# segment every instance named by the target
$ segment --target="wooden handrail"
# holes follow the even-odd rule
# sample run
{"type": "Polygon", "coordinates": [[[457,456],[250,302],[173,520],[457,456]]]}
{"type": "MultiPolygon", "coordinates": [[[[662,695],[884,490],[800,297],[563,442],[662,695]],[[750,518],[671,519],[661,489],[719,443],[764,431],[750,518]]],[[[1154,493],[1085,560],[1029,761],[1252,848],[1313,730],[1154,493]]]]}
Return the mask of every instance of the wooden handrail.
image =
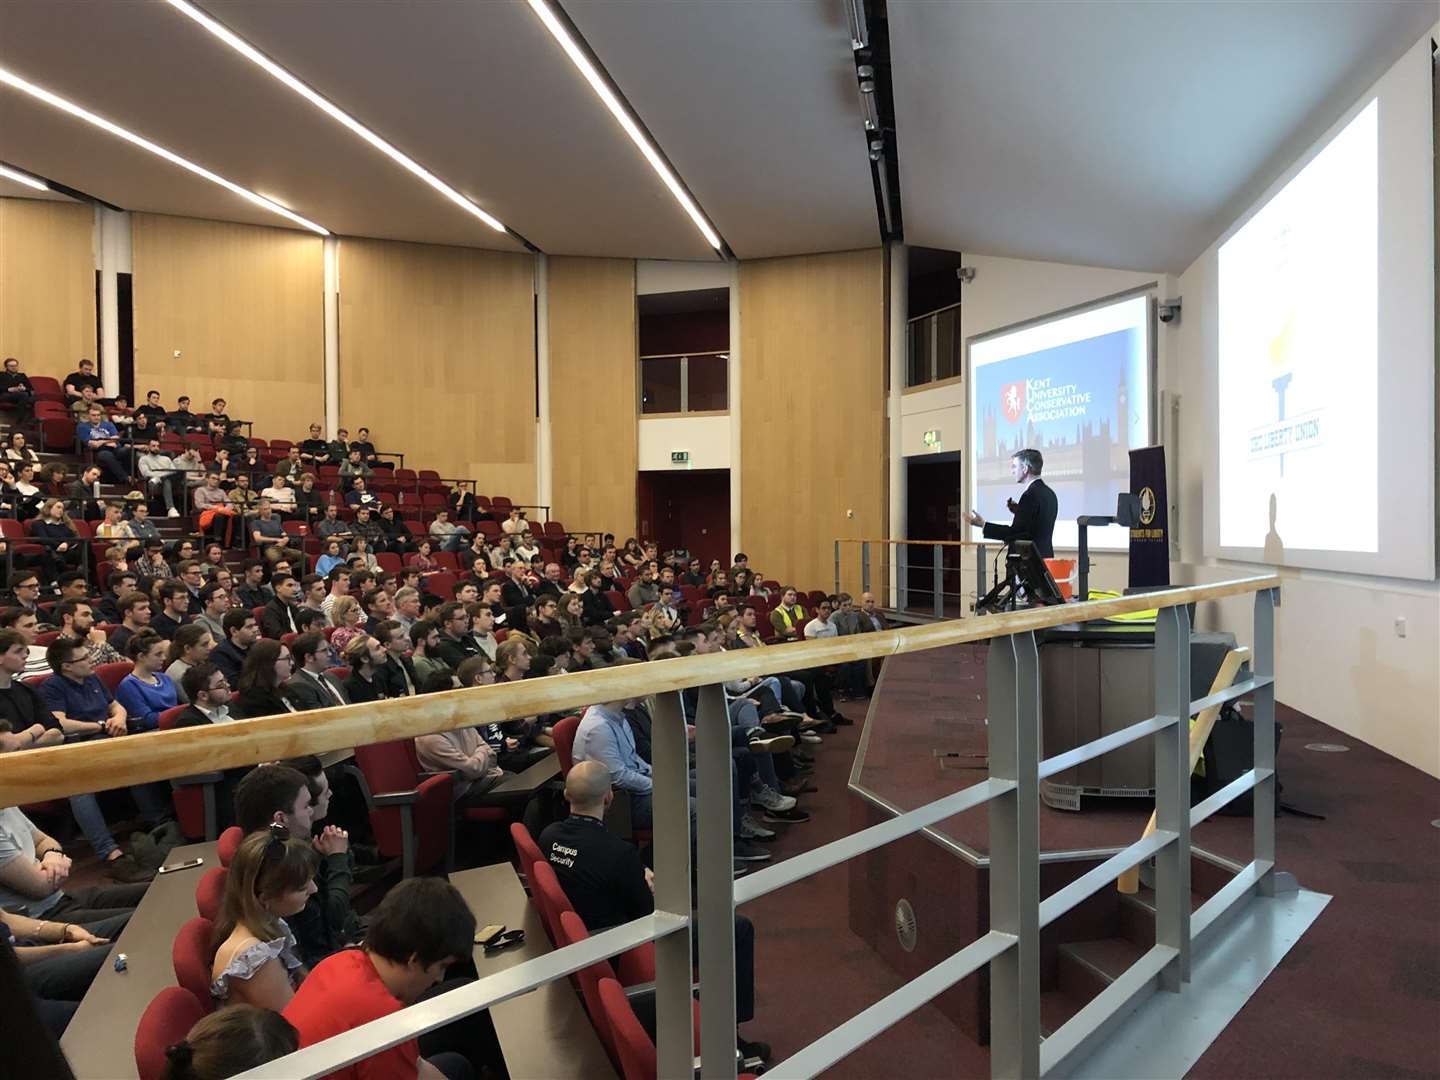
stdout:
{"type": "Polygon", "coordinates": [[[576,712],[594,703],[639,697],[739,679],[932,649],[1096,619],[1279,588],[1279,576],[1263,575],[1207,585],[1182,587],[1112,599],[1067,604],[857,635],[624,666],[532,680],[190,728],[175,729],[13,753],[0,757],[0,806],[10,806],[308,754],[314,754],[539,714],[576,712]]]}
{"type": "Polygon", "coordinates": [[[991,540],[975,541],[963,540],[959,541],[947,540],[897,539],[842,538],[837,538],[837,543],[863,543],[893,545],[975,547],[987,547],[1004,545],[1005,541],[991,540]]]}

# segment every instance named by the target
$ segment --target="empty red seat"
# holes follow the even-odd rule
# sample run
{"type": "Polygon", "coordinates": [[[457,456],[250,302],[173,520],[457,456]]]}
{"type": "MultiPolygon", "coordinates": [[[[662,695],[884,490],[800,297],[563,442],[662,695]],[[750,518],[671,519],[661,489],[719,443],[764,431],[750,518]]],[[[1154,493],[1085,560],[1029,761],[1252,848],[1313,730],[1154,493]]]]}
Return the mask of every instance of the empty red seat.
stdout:
{"type": "Polygon", "coordinates": [[[244,838],[244,832],[237,826],[231,826],[221,834],[217,843],[217,856],[222,867],[229,865],[244,838]]]}
{"type": "Polygon", "coordinates": [[[405,739],[355,748],[353,772],[365,797],[377,846],[384,857],[401,859],[403,876],[409,877],[448,863],[453,826],[451,812],[453,777],[449,771],[422,778],[412,739],[405,739]]]}
{"type": "Polygon", "coordinates": [[[223,867],[213,867],[205,872],[196,887],[195,899],[197,910],[201,917],[213,922],[217,921],[223,906],[228,870],[223,867]]]}

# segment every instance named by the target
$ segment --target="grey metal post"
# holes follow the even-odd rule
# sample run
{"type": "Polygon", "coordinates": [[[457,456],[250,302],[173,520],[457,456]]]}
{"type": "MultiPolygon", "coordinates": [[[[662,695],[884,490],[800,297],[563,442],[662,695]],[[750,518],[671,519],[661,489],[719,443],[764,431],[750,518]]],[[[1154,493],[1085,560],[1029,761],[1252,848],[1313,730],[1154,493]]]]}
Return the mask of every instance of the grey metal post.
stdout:
{"type": "Polygon", "coordinates": [[[1188,610],[1182,605],[1160,609],[1157,616],[1155,636],[1155,716],[1176,718],[1174,725],[1154,735],[1157,830],[1174,832],[1178,838],[1155,855],[1156,944],[1178,949],[1178,958],[1161,973],[1161,988],[1177,993],[1190,976],[1190,815],[1189,794],[1190,636],[1188,610]]]}
{"type": "Polygon", "coordinates": [[[896,567],[896,580],[897,584],[895,602],[895,606],[898,611],[905,611],[908,606],[908,545],[902,542],[896,545],[895,551],[896,567]]]}
{"type": "Polygon", "coordinates": [[[943,547],[936,543],[933,547],[932,565],[933,569],[933,585],[934,613],[936,618],[944,618],[943,569],[943,547]]]}
{"type": "Polygon", "coordinates": [[[861,593],[870,592],[870,546],[868,540],[861,543],[861,593]]]}
{"type": "MultiPolygon", "coordinates": [[[[714,684],[700,687],[695,733],[697,825],[697,926],[699,948],[701,1023],[700,1042],[703,1080],[736,1080],[736,1033],[733,870],[733,842],[731,730],[722,687],[714,684]]],[[[689,1075],[689,1068],[682,1073],[661,1073],[664,1077],[689,1075]]]]}
{"type": "Polygon", "coordinates": [[[990,777],[1015,781],[1015,789],[993,800],[989,809],[990,880],[989,885],[990,929],[1014,935],[1017,943],[990,963],[991,1076],[997,1080],[1032,1080],[1040,1075],[1039,950],[1039,839],[1038,833],[1039,689],[1038,651],[1033,632],[992,639],[987,665],[990,777]]]}
{"type": "Polygon", "coordinates": [[[834,592],[838,593],[841,588],[841,544],[839,538],[834,543],[834,592]]]}
{"type": "MultiPolygon", "coordinates": [[[[688,738],[679,693],[655,695],[652,710],[654,857],[656,910],[689,917],[692,911],[690,860],[690,816],[688,738]]],[[[691,932],[688,928],[655,941],[656,979],[656,1036],[658,1076],[688,1076],[693,1068],[693,1033],[691,932]]]]}
{"type": "MultiPolygon", "coordinates": [[[[1254,746],[1254,769],[1271,769],[1272,775],[1255,786],[1253,796],[1253,858],[1257,861],[1268,861],[1272,867],[1257,882],[1257,895],[1275,896],[1275,813],[1276,793],[1273,772],[1275,764],[1275,688],[1273,684],[1256,689],[1253,696],[1254,746]]],[[[1273,678],[1275,674],[1274,611],[1279,599],[1278,590],[1266,590],[1255,593],[1253,660],[1253,676],[1273,678]]]]}

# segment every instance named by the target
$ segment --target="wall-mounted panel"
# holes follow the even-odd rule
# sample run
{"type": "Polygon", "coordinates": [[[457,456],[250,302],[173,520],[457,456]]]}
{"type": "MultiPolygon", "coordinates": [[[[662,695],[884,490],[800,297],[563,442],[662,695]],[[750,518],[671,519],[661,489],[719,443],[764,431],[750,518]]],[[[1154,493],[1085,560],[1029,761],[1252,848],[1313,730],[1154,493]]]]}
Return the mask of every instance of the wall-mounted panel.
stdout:
{"type": "Polygon", "coordinates": [[[251,421],[256,437],[302,439],[310,423],[324,421],[323,240],[302,231],[148,214],[132,215],[134,375],[137,396],[159,389],[168,408],[179,394],[189,394],[195,412],[208,411],[212,398],[225,397],[229,416],[251,421]]]}
{"type": "MultiPolygon", "coordinates": [[[[881,538],[886,531],[885,338],[885,298],[882,250],[866,250],[742,263],[740,269],[742,545],[754,568],[807,589],[834,587],[833,541],[838,538],[881,538]]],[[[858,592],[858,579],[841,581],[849,591],[858,592]]]]}
{"type": "Polygon", "coordinates": [[[635,263],[629,260],[553,257],[548,260],[548,283],[553,514],[570,528],[613,532],[622,538],[634,533],[636,526],[637,414],[638,410],[635,263]]]}
{"type": "Polygon", "coordinates": [[[76,369],[80,357],[96,358],[94,210],[88,205],[43,200],[0,198],[0,356],[16,356],[29,374],[61,377],[76,369]]]}
{"type": "Polygon", "coordinates": [[[340,245],[340,411],[342,424],[353,433],[360,426],[370,427],[377,449],[404,452],[406,467],[436,469],[445,478],[474,478],[482,495],[505,495],[518,503],[533,503],[535,496],[535,366],[533,257],[464,248],[345,238],[340,245]]]}

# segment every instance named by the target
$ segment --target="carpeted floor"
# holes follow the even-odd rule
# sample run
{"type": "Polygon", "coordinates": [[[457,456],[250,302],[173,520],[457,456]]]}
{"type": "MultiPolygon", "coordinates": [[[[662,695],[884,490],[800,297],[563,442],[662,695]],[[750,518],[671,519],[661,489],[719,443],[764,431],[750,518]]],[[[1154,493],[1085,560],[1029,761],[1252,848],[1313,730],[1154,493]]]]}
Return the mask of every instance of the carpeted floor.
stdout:
{"type": "MultiPolygon", "coordinates": [[[[1335,896],[1325,912],[1190,1073],[1195,1078],[1415,1078],[1440,1076],[1440,828],[1440,782],[1289,708],[1280,709],[1285,738],[1279,763],[1284,801],[1327,818],[1321,822],[1282,814],[1277,823],[1279,863],[1305,886],[1335,896]],[[1303,748],[1315,741],[1348,745],[1348,753],[1319,753],[1303,748]]],[[[901,984],[848,929],[846,872],[842,866],[763,898],[744,908],[757,926],[757,1021],[747,1026],[748,1037],[767,1039],[782,1059],[901,984]]],[[[886,743],[883,730],[872,736],[870,761],[910,777],[896,787],[912,807],[973,782],[976,774],[938,767],[931,749],[983,690],[983,665],[967,672],[974,686],[956,684],[953,658],[942,668],[886,682],[884,708],[925,710],[919,724],[936,728],[886,743]]],[[[963,1037],[933,1006],[926,1006],[833,1068],[829,1075],[854,1078],[988,1077],[988,1052],[963,1037]]],[[[850,832],[848,780],[861,728],[859,723],[825,739],[815,777],[820,790],[803,801],[814,820],[785,828],[771,847],[780,860],[850,832]]],[[[1149,812],[1121,806],[1085,826],[1081,816],[1063,814],[1042,830],[1066,847],[1133,834],[1133,822],[1149,812]]],[[[1249,819],[1222,819],[1198,840],[1234,858],[1248,860],[1249,819]]],[[[862,721],[864,702],[841,708],[862,721]]]]}

